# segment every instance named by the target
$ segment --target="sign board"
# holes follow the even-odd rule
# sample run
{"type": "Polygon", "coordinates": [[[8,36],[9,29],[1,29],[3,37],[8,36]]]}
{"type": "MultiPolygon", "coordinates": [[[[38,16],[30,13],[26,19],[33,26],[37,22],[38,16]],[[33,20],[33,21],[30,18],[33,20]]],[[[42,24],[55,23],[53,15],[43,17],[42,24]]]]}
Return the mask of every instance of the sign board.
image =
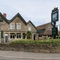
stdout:
{"type": "Polygon", "coordinates": [[[59,28],[56,27],[52,28],[52,35],[58,35],[58,29],[59,28]]]}
{"type": "Polygon", "coordinates": [[[59,17],[58,14],[58,8],[54,8],[52,11],[51,16],[51,22],[55,22],[59,20],[58,17],[59,17]]]}

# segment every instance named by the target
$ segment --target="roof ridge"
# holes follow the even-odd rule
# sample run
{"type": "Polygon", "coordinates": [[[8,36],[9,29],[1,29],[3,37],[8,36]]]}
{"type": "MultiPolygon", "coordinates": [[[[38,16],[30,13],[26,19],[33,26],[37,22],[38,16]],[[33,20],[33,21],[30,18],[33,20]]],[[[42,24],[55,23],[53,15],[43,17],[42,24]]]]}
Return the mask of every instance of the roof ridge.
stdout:
{"type": "Polygon", "coordinates": [[[40,29],[46,29],[48,24],[50,24],[50,22],[45,24],[37,26],[38,31],[40,29]]]}
{"type": "Polygon", "coordinates": [[[27,24],[25,20],[20,14],[21,13],[17,13],[11,20],[10,22],[12,22],[17,16],[26,24],[27,24]]]}
{"type": "Polygon", "coordinates": [[[45,25],[51,23],[50,21],[49,23],[47,23],[37,26],[37,27],[45,25]]]}

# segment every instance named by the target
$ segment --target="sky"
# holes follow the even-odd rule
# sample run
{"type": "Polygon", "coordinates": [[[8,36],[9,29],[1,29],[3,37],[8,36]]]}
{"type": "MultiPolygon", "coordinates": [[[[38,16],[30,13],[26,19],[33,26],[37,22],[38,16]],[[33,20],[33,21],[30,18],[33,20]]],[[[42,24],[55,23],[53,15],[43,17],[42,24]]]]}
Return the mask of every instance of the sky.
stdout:
{"type": "MultiPolygon", "coordinates": [[[[44,24],[51,22],[51,13],[53,8],[54,10],[54,7],[58,7],[59,10],[60,8],[60,0],[0,0],[0,11],[2,14],[5,13],[7,14],[7,17],[5,17],[9,20],[10,20],[18,13],[22,14],[21,15],[25,20],[27,23],[30,19],[35,26],[36,26],[44,24]]],[[[59,25],[60,23],[60,21],[57,21],[57,25],[59,25]]],[[[59,12],[59,16],[60,18],[60,14],[59,12]]]]}

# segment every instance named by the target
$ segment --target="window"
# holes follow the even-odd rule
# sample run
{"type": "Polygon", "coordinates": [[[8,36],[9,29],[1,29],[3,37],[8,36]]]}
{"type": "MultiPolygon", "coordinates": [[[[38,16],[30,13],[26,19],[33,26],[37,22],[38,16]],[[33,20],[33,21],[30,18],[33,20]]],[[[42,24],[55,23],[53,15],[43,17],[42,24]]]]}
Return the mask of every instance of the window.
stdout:
{"type": "Polygon", "coordinates": [[[11,24],[10,25],[10,29],[15,29],[15,24],[13,23],[11,24]]]}
{"type": "Polygon", "coordinates": [[[17,23],[17,29],[20,30],[21,28],[21,24],[19,23],[17,23]]]}
{"type": "Polygon", "coordinates": [[[40,37],[42,37],[42,35],[37,35],[40,37]]]}
{"type": "Polygon", "coordinates": [[[52,30],[52,28],[49,29],[52,30]]]}
{"type": "Polygon", "coordinates": [[[31,31],[31,27],[29,26],[28,25],[28,30],[31,31]]]}
{"type": "Polygon", "coordinates": [[[21,38],[21,33],[17,33],[17,38],[21,38]]]}
{"type": "Polygon", "coordinates": [[[10,38],[13,39],[15,38],[15,34],[14,33],[10,33],[10,38]]]}

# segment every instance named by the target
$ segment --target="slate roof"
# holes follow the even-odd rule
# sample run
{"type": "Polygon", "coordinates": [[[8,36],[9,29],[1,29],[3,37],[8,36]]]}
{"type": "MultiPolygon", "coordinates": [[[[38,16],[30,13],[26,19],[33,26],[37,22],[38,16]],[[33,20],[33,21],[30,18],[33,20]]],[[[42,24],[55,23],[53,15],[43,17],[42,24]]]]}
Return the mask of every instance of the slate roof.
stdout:
{"type": "MultiPolygon", "coordinates": [[[[46,32],[46,28],[48,28],[51,23],[47,23],[42,25],[37,26],[37,30],[44,30],[44,31],[37,34],[41,35],[52,35],[52,30],[47,30],[46,32]]],[[[58,35],[60,35],[60,31],[58,31],[58,35]]],[[[53,26],[53,25],[52,24],[52,26],[53,26]]]]}
{"type": "Polygon", "coordinates": [[[39,35],[51,35],[52,33],[52,31],[51,30],[47,30],[46,32],[46,30],[50,25],[51,23],[50,22],[42,25],[37,26],[37,31],[41,30],[39,31],[44,30],[42,32],[38,32],[39,35]]]}
{"type": "Polygon", "coordinates": [[[23,18],[18,12],[10,21],[10,23],[17,17],[18,17],[26,24],[27,24],[25,20],[23,18]]]}
{"type": "Polygon", "coordinates": [[[2,14],[0,11],[0,16],[9,24],[17,17],[19,17],[24,23],[26,25],[30,23],[31,23],[35,28],[36,29],[35,25],[30,21],[26,22],[22,16],[18,13],[10,20],[6,19],[2,14]]]}
{"type": "Polygon", "coordinates": [[[1,12],[0,11],[0,16],[9,24],[8,20],[3,16],[1,12]]]}

